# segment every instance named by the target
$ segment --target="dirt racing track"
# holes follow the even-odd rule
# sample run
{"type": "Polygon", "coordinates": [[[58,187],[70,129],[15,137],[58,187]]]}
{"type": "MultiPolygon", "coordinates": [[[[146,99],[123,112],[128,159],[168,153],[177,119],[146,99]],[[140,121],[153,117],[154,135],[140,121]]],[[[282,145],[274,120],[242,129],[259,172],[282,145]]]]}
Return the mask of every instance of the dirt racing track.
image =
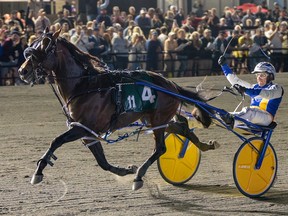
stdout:
{"type": "MultiPolygon", "coordinates": [[[[288,140],[287,136],[288,126],[288,104],[287,100],[288,78],[288,73],[277,74],[277,83],[283,85],[286,93],[276,119],[278,125],[273,134],[271,142],[276,151],[278,159],[278,171],[277,180],[272,188],[260,199],[251,199],[244,196],[237,190],[233,179],[232,168],[234,155],[242,142],[236,136],[223,129],[215,126],[208,129],[197,129],[196,132],[202,140],[216,139],[221,145],[220,149],[202,153],[201,164],[196,174],[189,182],[182,186],[173,186],[165,182],[160,175],[156,163],[152,165],[145,176],[143,188],[138,191],[131,191],[133,176],[118,177],[101,169],[88,149],[83,146],[80,141],[65,144],[54,153],[58,158],[53,167],[47,167],[44,172],[44,179],[41,184],[32,186],[30,181],[37,162],[47,149],[51,140],[67,129],[64,116],[57,100],[48,85],[36,86],[0,87],[0,165],[0,215],[118,215],[205,215],[288,215],[288,140]]],[[[112,145],[103,144],[106,155],[110,163],[122,166],[134,164],[139,166],[153,152],[153,135],[140,135],[137,142],[135,136],[112,145]]],[[[232,95],[224,94],[210,103],[216,106],[231,111],[239,102],[232,95]]],[[[204,86],[220,89],[228,83],[223,76],[207,77],[204,86]]],[[[182,86],[195,86],[202,81],[203,77],[176,79],[174,81],[182,86]]],[[[255,77],[251,75],[242,75],[243,79],[255,81],[255,77]]],[[[119,134],[125,133],[124,129],[119,134]]]]}

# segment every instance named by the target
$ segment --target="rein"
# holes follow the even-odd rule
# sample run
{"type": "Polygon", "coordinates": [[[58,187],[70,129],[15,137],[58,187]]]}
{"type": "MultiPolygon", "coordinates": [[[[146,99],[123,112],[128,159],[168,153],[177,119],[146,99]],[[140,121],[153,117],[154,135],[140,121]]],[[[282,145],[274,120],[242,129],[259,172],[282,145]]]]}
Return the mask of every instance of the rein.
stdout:
{"type": "Polygon", "coordinates": [[[56,90],[52,83],[49,80],[49,84],[52,90],[56,97],[62,108],[62,110],[68,121],[68,122],[72,122],[73,120],[69,114],[67,113],[69,113],[68,109],[67,104],[65,106],[59,94],[56,90]]]}

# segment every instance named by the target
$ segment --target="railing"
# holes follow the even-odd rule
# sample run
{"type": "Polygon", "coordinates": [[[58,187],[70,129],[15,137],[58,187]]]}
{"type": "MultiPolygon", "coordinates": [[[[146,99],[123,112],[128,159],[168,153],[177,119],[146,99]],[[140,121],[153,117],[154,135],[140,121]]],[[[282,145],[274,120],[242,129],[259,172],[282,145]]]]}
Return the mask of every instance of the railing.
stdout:
{"type": "MultiPolygon", "coordinates": [[[[179,58],[178,52],[169,52],[170,59],[165,59],[164,56],[168,53],[162,52],[158,52],[158,66],[157,70],[153,70],[154,72],[161,73],[163,76],[171,78],[171,77],[184,76],[202,76],[209,75],[222,74],[220,70],[218,71],[213,71],[217,65],[217,61],[220,55],[213,58],[212,57],[206,58],[197,55],[198,53],[192,57],[192,55],[184,59],[179,58]],[[184,69],[185,69],[184,73],[181,73],[181,63],[185,65],[184,69]],[[173,58],[174,55],[177,58],[173,58]]],[[[254,60],[254,62],[265,61],[270,61],[272,60],[267,58],[273,58],[273,55],[267,54],[267,56],[263,54],[259,55],[249,55],[245,57],[228,55],[227,58],[228,62],[236,73],[248,73],[254,68],[249,68],[249,64],[254,60]]],[[[140,60],[136,58],[135,60],[128,59],[127,64],[127,70],[136,70],[135,64],[141,66],[137,69],[146,69],[146,62],[147,52],[137,52],[133,53],[131,52],[129,53],[111,53],[105,56],[99,56],[112,69],[118,69],[114,67],[119,63],[119,59],[116,60],[116,57],[120,55],[126,55],[127,57],[130,55],[140,55],[142,56],[140,60]]],[[[19,69],[13,64],[6,64],[3,67],[0,63],[0,85],[13,85],[21,82],[19,78],[17,70],[19,69]],[[3,68],[15,70],[14,72],[10,72],[8,78],[6,74],[2,74],[3,68]]],[[[282,49],[269,49],[269,52],[279,50],[287,52],[287,54],[283,54],[277,58],[285,65],[288,59],[288,51],[287,47],[282,49]]],[[[243,51],[248,51],[248,49],[243,49],[234,49],[232,52],[243,51]]]]}

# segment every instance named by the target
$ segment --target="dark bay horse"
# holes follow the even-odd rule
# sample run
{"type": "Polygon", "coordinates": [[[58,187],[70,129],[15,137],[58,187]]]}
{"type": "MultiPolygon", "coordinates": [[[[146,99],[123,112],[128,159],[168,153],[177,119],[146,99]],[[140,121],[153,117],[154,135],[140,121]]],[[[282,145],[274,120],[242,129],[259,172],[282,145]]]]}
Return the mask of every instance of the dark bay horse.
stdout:
{"type": "MultiPolygon", "coordinates": [[[[46,30],[32,45],[25,50],[26,61],[20,67],[19,72],[21,79],[28,83],[34,83],[38,78],[44,78],[56,83],[58,99],[63,102],[63,106],[70,125],[68,130],[54,139],[51,143],[49,148],[37,163],[37,167],[31,181],[32,184],[36,184],[42,181],[43,177],[43,171],[47,164],[53,165],[52,159],[57,159],[53,152],[63,144],[76,140],[81,138],[84,143],[90,149],[101,168],[121,176],[136,173],[132,189],[137,190],[143,186],[142,178],[145,174],[149,166],[162,155],[165,151],[164,135],[165,127],[157,127],[169,123],[176,113],[181,100],[161,92],[156,92],[157,98],[151,89],[146,90],[144,97],[152,102],[155,101],[154,106],[146,110],[134,111],[126,111],[123,104],[119,98],[121,91],[120,86],[133,83],[138,80],[144,80],[181,95],[201,101],[205,101],[198,93],[186,90],[156,73],[144,71],[109,71],[105,64],[95,57],[81,51],[72,44],[59,36],[60,30],[52,34],[46,30]],[[152,155],[137,169],[133,166],[122,168],[109,164],[105,157],[100,141],[100,137],[107,132],[112,132],[118,129],[122,128],[139,119],[149,127],[157,128],[153,130],[155,141],[155,149],[152,155]],[[85,138],[94,137],[94,140],[85,138]]],[[[200,109],[197,112],[197,117],[206,128],[211,124],[211,119],[208,114],[200,109]]]]}

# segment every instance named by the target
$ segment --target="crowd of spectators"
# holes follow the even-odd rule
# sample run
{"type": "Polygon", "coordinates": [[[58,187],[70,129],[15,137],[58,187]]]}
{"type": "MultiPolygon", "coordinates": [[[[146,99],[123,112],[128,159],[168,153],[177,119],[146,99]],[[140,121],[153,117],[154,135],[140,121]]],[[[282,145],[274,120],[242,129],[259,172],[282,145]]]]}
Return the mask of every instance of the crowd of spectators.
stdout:
{"type": "Polygon", "coordinates": [[[132,5],[127,9],[114,6],[110,14],[105,7],[101,7],[102,1],[98,1],[98,10],[97,15],[87,14],[87,22],[76,17],[77,12],[74,6],[68,3],[63,6],[63,10],[58,12],[56,20],[49,20],[43,8],[38,8],[34,5],[28,4],[27,11],[13,11],[9,14],[4,14],[0,20],[0,68],[1,72],[0,85],[12,85],[21,83],[17,76],[17,67],[24,62],[23,51],[28,46],[48,27],[52,33],[62,28],[60,36],[66,38],[80,49],[104,60],[112,70],[125,69],[134,70],[138,68],[164,73],[167,77],[197,76],[204,66],[210,75],[217,75],[221,73],[217,61],[219,56],[226,50],[226,57],[230,60],[229,64],[237,71],[244,69],[249,72],[260,60],[268,61],[268,55],[277,71],[288,71],[288,61],[284,61],[288,54],[288,30],[288,18],[286,8],[281,8],[278,3],[274,3],[274,8],[268,10],[264,0],[262,5],[258,5],[256,13],[252,13],[249,9],[245,11],[235,8],[225,7],[221,16],[217,17],[217,11],[214,7],[205,11],[200,3],[195,10],[185,15],[184,10],[171,4],[165,11],[159,8],[142,8],[138,12],[132,5]]]}

